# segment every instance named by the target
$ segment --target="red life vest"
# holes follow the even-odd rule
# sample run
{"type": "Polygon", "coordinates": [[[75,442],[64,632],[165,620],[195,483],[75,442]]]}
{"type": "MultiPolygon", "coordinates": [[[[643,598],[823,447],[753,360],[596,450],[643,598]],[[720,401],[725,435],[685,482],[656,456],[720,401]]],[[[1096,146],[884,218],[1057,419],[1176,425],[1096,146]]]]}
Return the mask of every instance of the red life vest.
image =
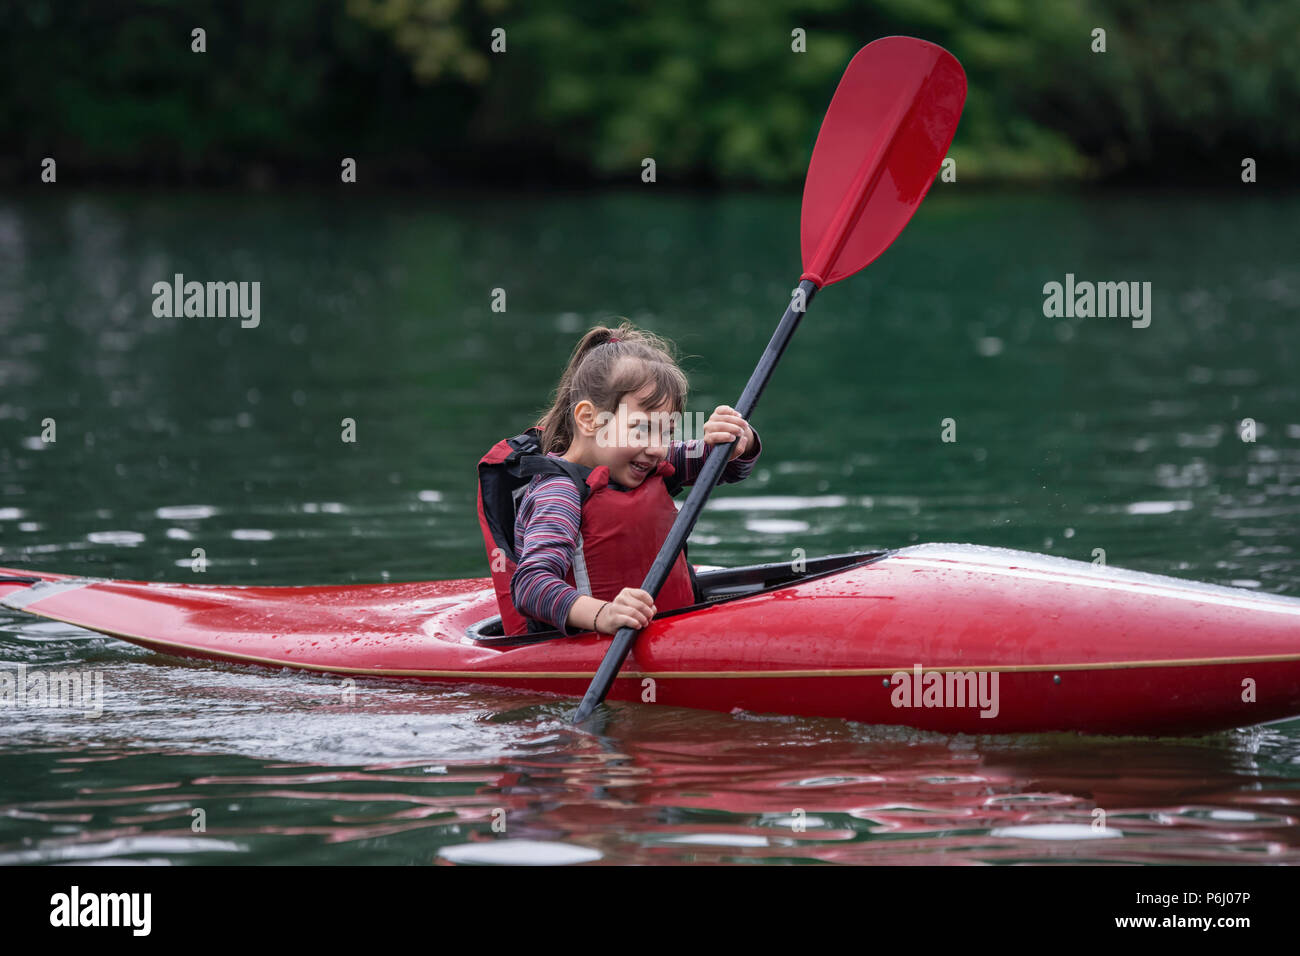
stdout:
{"type": "MultiPolygon", "coordinates": [[[[666,481],[676,470],[665,460],[633,490],[610,482],[608,467],[589,468],[540,453],[540,430],[534,427],[519,435],[496,443],[479,462],[478,513],[506,636],[554,629],[552,625],[526,618],[513,604],[510,587],[519,559],[515,544],[515,520],[519,502],[535,474],[565,474],[578,486],[582,508],[578,548],[565,580],[583,594],[610,601],[625,587],[640,587],[678,515],[666,481]]],[[[685,553],[679,554],[654,602],[660,613],[696,603],[693,569],[685,553]]]]}

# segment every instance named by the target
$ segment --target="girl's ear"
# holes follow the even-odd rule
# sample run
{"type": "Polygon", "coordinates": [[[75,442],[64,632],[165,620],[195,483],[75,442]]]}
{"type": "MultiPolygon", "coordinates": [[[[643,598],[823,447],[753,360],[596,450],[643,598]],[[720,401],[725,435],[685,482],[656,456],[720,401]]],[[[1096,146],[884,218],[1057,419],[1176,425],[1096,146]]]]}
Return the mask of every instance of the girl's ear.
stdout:
{"type": "Polygon", "coordinates": [[[596,410],[594,404],[586,398],[576,404],[573,411],[576,432],[590,436],[596,432],[596,410]]]}

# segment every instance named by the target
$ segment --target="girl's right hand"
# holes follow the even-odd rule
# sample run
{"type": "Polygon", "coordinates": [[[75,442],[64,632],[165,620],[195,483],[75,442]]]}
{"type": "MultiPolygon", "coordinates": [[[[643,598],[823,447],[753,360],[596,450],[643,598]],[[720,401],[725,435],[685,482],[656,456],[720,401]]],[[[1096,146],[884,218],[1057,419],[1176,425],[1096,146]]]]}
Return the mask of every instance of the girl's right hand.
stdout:
{"type": "Polygon", "coordinates": [[[614,635],[623,627],[628,626],[640,630],[646,627],[656,611],[653,599],[648,592],[637,588],[624,588],[613,600],[599,611],[596,629],[598,633],[614,635]]]}

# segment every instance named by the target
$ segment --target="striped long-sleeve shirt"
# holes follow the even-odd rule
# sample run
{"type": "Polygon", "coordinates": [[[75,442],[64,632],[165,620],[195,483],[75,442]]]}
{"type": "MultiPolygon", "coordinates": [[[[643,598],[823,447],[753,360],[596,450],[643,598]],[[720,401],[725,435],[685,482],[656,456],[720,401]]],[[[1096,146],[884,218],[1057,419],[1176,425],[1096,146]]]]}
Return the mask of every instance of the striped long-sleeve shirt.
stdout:
{"type": "MultiPolygon", "coordinates": [[[[581,527],[581,499],[573,481],[566,475],[536,475],[532,480],[521,500],[516,516],[515,543],[519,561],[511,583],[511,597],[516,608],[527,617],[553,626],[569,636],[568,615],[581,592],[564,580],[574,560],[581,527]]],[[[683,486],[693,484],[703,467],[708,447],[701,438],[686,442],[670,442],[666,459],[676,470],[670,482],[683,486]]],[[[726,463],[718,483],[735,483],[748,477],[761,451],[758,433],[752,426],[754,444],[745,454],[726,463]]]]}

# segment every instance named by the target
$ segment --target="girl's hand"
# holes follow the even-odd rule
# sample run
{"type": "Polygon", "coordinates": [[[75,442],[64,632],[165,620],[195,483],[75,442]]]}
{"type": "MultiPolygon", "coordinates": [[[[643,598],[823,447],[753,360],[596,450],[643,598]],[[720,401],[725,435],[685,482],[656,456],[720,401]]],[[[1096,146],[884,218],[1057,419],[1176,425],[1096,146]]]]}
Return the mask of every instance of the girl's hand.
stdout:
{"type": "Polygon", "coordinates": [[[752,430],[743,417],[730,406],[719,405],[704,425],[704,441],[710,445],[728,442],[735,438],[735,444],[729,457],[728,462],[743,454],[752,443],[752,430]]]}
{"type": "Polygon", "coordinates": [[[648,592],[637,588],[624,588],[617,597],[598,611],[594,629],[599,633],[614,635],[624,626],[629,626],[639,630],[644,629],[657,611],[652,598],[648,592]]]}

